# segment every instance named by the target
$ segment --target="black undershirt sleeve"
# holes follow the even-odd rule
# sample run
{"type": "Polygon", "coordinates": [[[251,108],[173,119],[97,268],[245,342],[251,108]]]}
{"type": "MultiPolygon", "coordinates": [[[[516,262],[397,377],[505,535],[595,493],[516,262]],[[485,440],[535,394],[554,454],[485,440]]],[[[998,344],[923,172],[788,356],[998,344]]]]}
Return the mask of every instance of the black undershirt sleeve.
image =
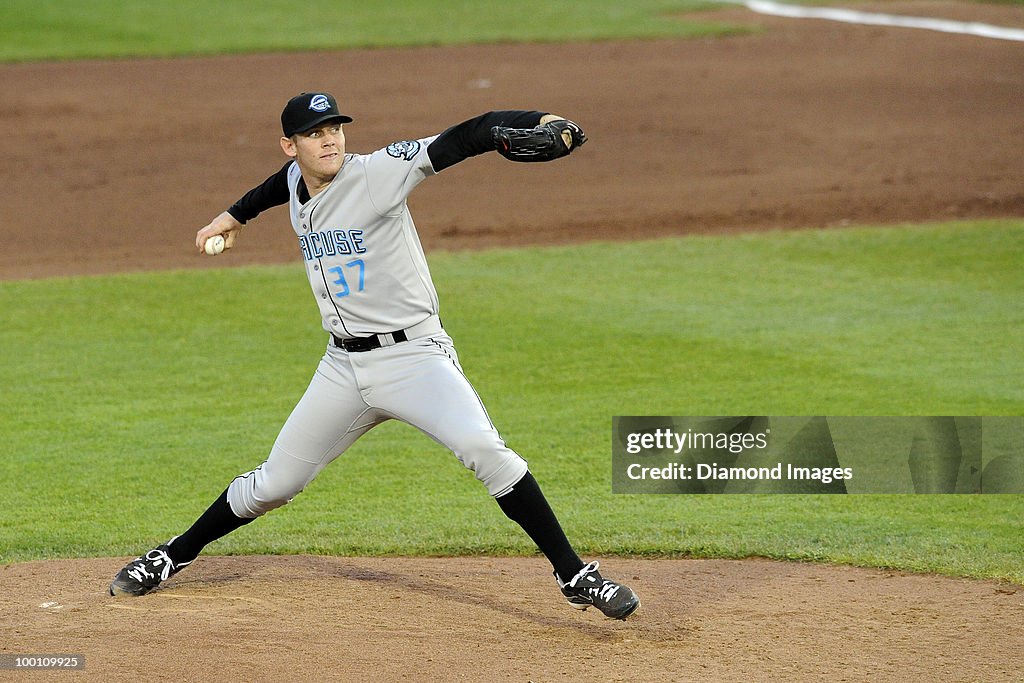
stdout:
{"type": "Polygon", "coordinates": [[[289,192],[287,182],[288,168],[292,162],[288,161],[279,171],[270,176],[261,184],[248,192],[227,210],[235,219],[244,224],[264,211],[279,205],[286,204],[289,200],[289,192]]]}
{"type": "MultiPolygon", "coordinates": [[[[440,134],[429,146],[427,150],[434,170],[438,172],[468,158],[494,150],[490,129],[495,126],[518,128],[534,128],[546,113],[526,110],[504,110],[489,112],[455,125],[440,134]]],[[[248,192],[227,210],[235,219],[244,224],[268,209],[287,203],[289,199],[287,179],[288,168],[292,162],[288,160],[279,171],[270,176],[261,184],[248,192]]],[[[300,194],[305,187],[299,187],[300,194]]]]}
{"type": "Polygon", "coordinates": [[[491,135],[491,127],[498,126],[517,128],[535,128],[546,113],[536,111],[516,110],[502,110],[489,112],[455,125],[441,133],[428,147],[427,151],[434,170],[438,172],[470,157],[494,150],[491,135]]]}

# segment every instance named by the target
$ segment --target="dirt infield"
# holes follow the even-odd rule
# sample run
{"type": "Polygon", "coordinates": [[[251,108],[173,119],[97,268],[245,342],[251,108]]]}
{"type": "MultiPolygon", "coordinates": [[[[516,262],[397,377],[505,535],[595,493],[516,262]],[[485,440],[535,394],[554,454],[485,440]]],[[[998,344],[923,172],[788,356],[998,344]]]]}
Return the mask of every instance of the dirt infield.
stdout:
{"type": "Polygon", "coordinates": [[[156,593],[140,598],[111,599],[101,591],[123,559],[30,563],[0,568],[0,587],[8,629],[0,651],[84,654],[86,670],[70,674],[75,680],[282,681],[616,681],[660,683],[670,681],[1017,681],[1024,670],[1024,627],[1020,619],[1024,589],[994,583],[908,575],[872,570],[757,561],[611,559],[606,568],[633,584],[645,603],[627,622],[608,621],[593,611],[578,613],[561,600],[542,558],[417,559],[294,557],[203,558],[156,593]]]}
{"type": "MultiPolygon", "coordinates": [[[[0,177],[6,190],[0,232],[0,279],[296,261],[298,251],[282,208],[248,227],[236,250],[214,260],[193,254],[194,231],[281,164],[276,118],[283,102],[298,90],[331,89],[357,121],[347,127],[350,151],[370,151],[397,137],[422,137],[489,108],[539,107],[571,116],[585,125],[592,142],[572,159],[545,166],[510,164],[493,155],[454,167],[418,189],[411,202],[427,250],[822,226],[1024,215],[1023,47],[1017,43],[925,32],[757,17],[737,8],[717,16],[764,27],[759,34],[712,41],[615,42],[592,45],[489,46],[166,60],[0,65],[0,122],[8,132],[0,177]]],[[[287,681],[1011,681],[1024,680],[1024,589],[1018,586],[847,568],[766,562],[608,559],[606,569],[637,587],[645,606],[625,624],[575,612],[562,603],[541,559],[209,558],[174,579],[167,589],[138,600],[112,600],[102,592],[125,558],[0,565],[1,653],[86,655],[86,670],[65,675],[76,680],[287,681]]],[[[1024,26],[1021,8],[932,3],[874,4],[888,10],[1024,26]]],[[[0,671],[0,680],[21,680],[29,675],[0,671]]]]}
{"type": "MultiPolygon", "coordinates": [[[[1024,59],[1020,43],[918,31],[761,17],[731,9],[721,17],[766,26],[763,34],[712,41],[663,41],[560,45],[486,46],[171,60],[108,61],[0,66],[0,122],[8,132],[0,180],[6,189],[0,243],[0,278],[34,277],[171,267],[201,267],[293,261],[299,254],[283,208],[255,222],[236,250],[217,260],[196,256],[191,246],[197,229],[283,163],[277,120],[283,101],[300,89],[331,89],[357,121],[346,128],[350,150],[366,152],[399,138],[423,136],[491,108],[539,107],[562,113],[584,122],[591,141],[578,156],[547,166],[512,164],[493,154],[452,168],[419,188],[410,200],[426,250],[729,231],[1024,214],[1021,95],[1024,85],[1024,59]]],[[[1023,24],[1020,7],[983,7],[984,19],[1006,25],[1023,24]]],[[[926,3],[925,8],[965,14],[953,3],[926,3]]],[[[920,13],[917,4],[885,6],[920,13]]]]}

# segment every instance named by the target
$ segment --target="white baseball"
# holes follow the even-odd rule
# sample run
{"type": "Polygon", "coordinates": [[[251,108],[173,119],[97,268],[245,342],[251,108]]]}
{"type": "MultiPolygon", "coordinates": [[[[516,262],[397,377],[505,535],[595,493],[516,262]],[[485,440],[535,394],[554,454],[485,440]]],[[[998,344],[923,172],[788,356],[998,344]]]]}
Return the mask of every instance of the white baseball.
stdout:
{"type": "Polygon", "coordinates": [[[220,235],[216,235],[206,240],[204,247],[205,254],[212,255],[218,255],[224,251],[225,243],[224,237],[220,235]]]}

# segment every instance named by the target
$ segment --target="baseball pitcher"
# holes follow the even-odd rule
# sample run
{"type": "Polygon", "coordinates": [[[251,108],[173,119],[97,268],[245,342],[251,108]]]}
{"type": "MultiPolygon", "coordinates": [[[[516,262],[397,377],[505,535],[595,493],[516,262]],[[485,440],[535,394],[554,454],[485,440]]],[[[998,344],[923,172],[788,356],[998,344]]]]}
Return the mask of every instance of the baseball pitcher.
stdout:
{"type": "Polygon", "coordinates": [[[202,253],[212,238],[231,249],[245,224],[270,208],[286,203],[308,280],[328,337],[327,347],[308,387],[281,430],[265,462],[236,478],[188,530],[125,565],[110,585],[110,595],[142,596],[194,561],[207,544],[293,499],[319,472],[376,425],[393,418],[409,423],[448,448],[475,475],[509,518],[519,524],[551,562],[557,584],[570,605],[583,610],[592,604],[608,617],[625,620],[641,603],[632,589],[600,576],[597,561],[584,564],[574,551],[523,458],[506,446],[463,370],[452,341],[440,322],[438,298],[406,199],[420,182],[470,157],[495,150],[512,161],[545,162],[568,155],[587,141],[581,126],[558,116],[535,111],[494,111],[472,118],[431,137],[395,142],[368,155],[347,153],[343,124],[351,122],[329,93],[317,92],[294,96],[283,109],[281,147],[289,161],[197,233],[195,246],[202,253]]]}

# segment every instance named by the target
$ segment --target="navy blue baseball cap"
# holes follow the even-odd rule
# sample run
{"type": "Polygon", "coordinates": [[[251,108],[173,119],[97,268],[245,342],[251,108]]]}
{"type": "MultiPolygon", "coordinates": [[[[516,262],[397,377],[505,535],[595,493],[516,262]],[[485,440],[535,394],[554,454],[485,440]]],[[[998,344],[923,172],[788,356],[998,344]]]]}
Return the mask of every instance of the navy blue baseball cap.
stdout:
{"type": "Polygon", "coordinates": [[[282,113],[281,120],[284,136],[289,137],[309,130],[325,122],[332,120],[337,120],[341,123],[347,123],[352,121],[351,117],[340,113],[335,99],[330,93],[302,93],[289,100],[282,113]]]}

